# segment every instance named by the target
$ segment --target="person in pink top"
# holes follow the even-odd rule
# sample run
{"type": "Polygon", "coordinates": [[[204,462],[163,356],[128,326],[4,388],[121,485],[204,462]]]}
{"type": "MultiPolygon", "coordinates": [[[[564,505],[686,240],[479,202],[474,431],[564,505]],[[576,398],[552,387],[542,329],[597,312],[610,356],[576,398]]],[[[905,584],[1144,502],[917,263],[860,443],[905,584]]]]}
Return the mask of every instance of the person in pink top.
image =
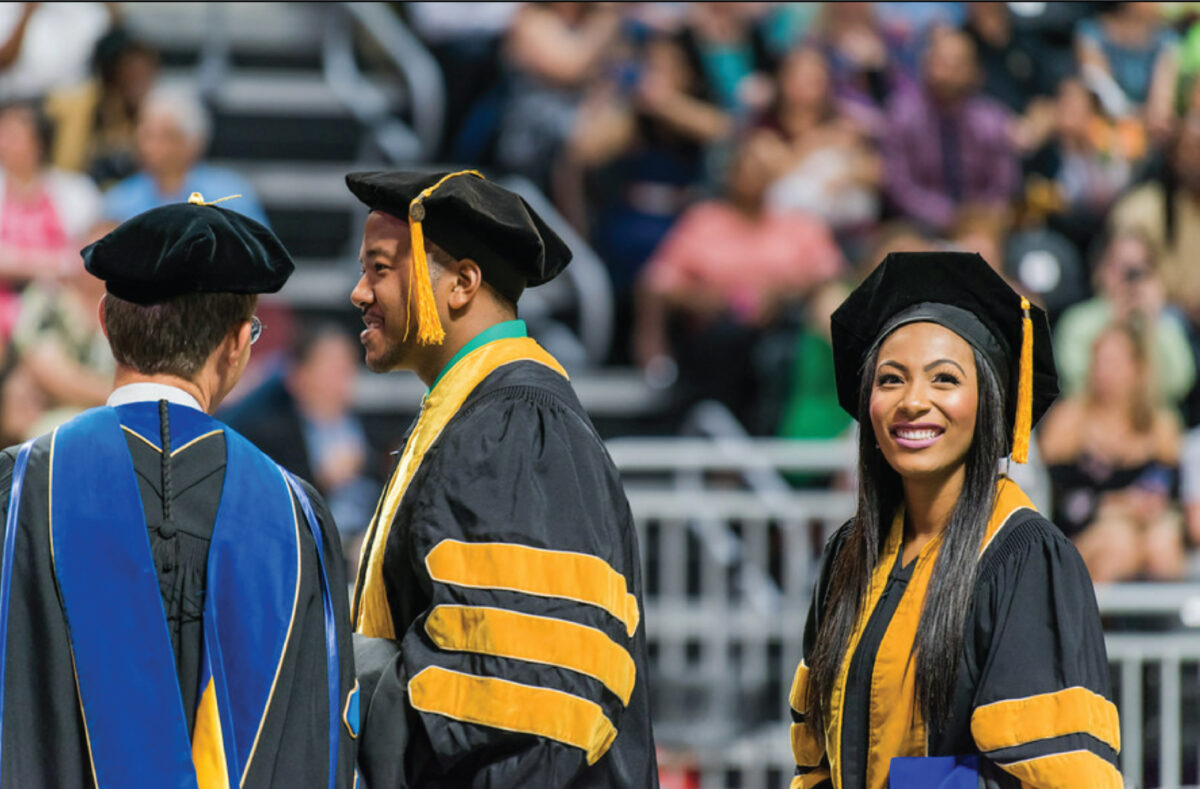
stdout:
{"type": "MultiPolygon", "coordinates": [[[[844,261],[828,227],[820,220],[804,213],[772,213],[765,209],[764,194],[787,160],[784,146],[768,136],[752,136],[734,152],[728,171],[725,197],[693,205],[681,218],[649,260],[639,283],[634,332],[634,356],[638,364],[651,373],[672,367],[671,359],[677,358],[686,379],[690,361],[701,361],[695,377],[733,386],[729,365],[748,360],[757,333],[770,325],[783,307],[802,303],[815,287],[841,274],[844,261]]],[[[702,381],[700,394],[723,400],[737,409],[737,399],[749,392],[711,391],[702,381]]]]}

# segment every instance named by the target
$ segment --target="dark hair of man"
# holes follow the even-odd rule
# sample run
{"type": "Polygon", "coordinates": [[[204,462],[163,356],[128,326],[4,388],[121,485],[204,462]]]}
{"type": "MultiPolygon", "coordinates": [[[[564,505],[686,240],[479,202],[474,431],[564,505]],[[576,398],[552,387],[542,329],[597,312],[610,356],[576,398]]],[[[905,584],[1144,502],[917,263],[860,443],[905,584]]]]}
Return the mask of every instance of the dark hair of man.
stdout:
{"type": "Polygon", "coordinates": [[[118,363],[145,375],[166,374],[190,380],[201,370],[209,357],[232,329],[251,318],[257,303],[255,294],[195,293],[180,295],[155,304],[144,306],[123,300],[108,293],[104,301],[104,320],[112,353],[118,363]]]}
{"type": "MultiPolygon", "coordinates": [[[[974,585],[978,553],[994,506],[998,460],[1007,449],[1003,400],[997,374],[981,353],[974,351],[979,391],[975,430],[967,455],[963,489],[944,531],[915,637],[917,698],[923,718],[931,729],[945,723],[957,675],[964,624],[974,585]]],[[[857,511],[849,533],[833,565],[826,606],[813,650],[806,660],[810,672],[806,703],[808,726],[820,738],[831,715],[832,690],[897,508],[903,503],[902,480],[880,451],[871,426],[869,404],[882,337],[870,352],[864,368],[859,399],[859,481],[857,511]]]]}
{"type": "Polygon", "coordinates": [[[339,325],[327,320],[312,322],[302,322],[293,335],[288,347],[288,359],[293,366],[301,366],[307,362],[316,346],[326,339],[332,337],[346,341],[349,336],[346,330],[339,325]]]}
{"type": "MultiPolygon", "coordinates": [[[[436,283],[442,272],[450,269],[455,260],[449,253],[433,244],[427,242],[427,256],[431,265],[430,269],[431,281],[436,283]]],[[[517,317],[517,308],[515,303],[488,284],[485,276],[483,284],[490,295],[500,306],[503,311],[515,318],[517,317]]]]}

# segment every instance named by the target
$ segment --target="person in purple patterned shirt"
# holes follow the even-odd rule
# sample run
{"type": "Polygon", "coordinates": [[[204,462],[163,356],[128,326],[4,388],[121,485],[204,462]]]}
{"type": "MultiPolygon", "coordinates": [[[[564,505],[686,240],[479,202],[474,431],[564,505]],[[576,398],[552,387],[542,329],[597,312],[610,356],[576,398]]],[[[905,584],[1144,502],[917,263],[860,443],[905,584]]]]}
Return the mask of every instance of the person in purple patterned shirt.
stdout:
{"type": "Polygon", "coordinates": [[[887,196],[901,214],[940,232],[950,225],[961,208],[968,205],[993,207],[1002,211],[1019,183],[1019,162],[1010,137],[1011,117],[1003,106],[978,92],[979,73],[974,46],[970,38],[959,30],[938,27],[931,32],[922,64],[922,81],[918,88],[896,92],[890,104],[888,130],[883,139],[887,196]]]}

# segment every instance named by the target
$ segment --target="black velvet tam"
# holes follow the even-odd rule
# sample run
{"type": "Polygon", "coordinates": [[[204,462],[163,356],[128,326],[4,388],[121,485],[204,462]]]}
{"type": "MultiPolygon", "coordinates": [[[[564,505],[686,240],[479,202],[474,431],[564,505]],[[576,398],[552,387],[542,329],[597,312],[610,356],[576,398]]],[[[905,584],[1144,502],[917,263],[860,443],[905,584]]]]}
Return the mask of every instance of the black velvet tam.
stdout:
{"type": "Polygon", "coordinates": [[[354,195],[370,208],[402,218],[421,222],[424,236],[457,260],[469,258],[479,264],[486,282],[507,298],[515,302],[525,287],[543,284],[558,275],[570,262],[572,253],[565,243],[520,196],[477,175],[464,173],[449,178],[416,205],[412,202],[425,190],[438,184],[447,174],[378,171],[350,173],[346,177],[346,184],[354,195]]]}
{"type": "Polygon", "coordinates": [[[180,203],[155,208],[133,217],[81,252],[88,272],[105,281],[108,292],[119,298],[145,306],[187,293],[216,292],[250,294],[278,292],[295,268],[288,251],[270,229],[242,214],[213,205],[180,203]]]}
{"type": "MultiPolygon", "coordinates": [[[[958,252],[892,252],[832,315],[832,338],[839,403],[857,419],[863,368],[873,347],[898,327],[918,321],[940,324],[962,337],[992,363],[1004,388],[1007,423],[1013,425],[1017,400],[1019,358],[1023,333],[1023,311],[1020,297],[978,254],[958,252]]],[[[1032,419],[1034,426],[1056,398],[1058,387],[1049,326],[1044,310],[1032,305],[1030,311],[1033,332],[1032,419]]]]}

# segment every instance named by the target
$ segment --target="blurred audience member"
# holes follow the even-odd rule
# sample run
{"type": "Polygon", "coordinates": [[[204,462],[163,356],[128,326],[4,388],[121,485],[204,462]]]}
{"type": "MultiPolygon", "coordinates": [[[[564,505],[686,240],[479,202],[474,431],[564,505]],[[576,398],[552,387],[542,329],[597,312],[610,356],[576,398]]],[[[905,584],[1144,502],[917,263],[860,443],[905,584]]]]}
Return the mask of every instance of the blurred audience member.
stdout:
{"type": "Polygon", "coordinates": [[[789,160],[784,174],[774,182],[767,195],[767,206],[774,211],[804,211],[820,218],[838,232],[865,230],[879,218],[878,190],[882,180],[881,160],[855,126],[839,114],[832,96],[829,67],[820,50],[814,47],[801,47],[790,53],[780,67],[776,100],[771,110],[759,123],[760,128],[779,137],[789,148],[789,160]]]}
{"type": "Polygon", "coordinates": [[[86,176],[56,170],[45,165],[49,127],[37,107],[29,103],[15,103],[0,108],[0,289],[0,336],[8,338],[16,317],[19,288],[32,279],[43,277],[55,278],[79,267],[78,241],[99,216],[100,194],[86,176]]]}
{"type": "Polygon", "coordinates": [[[56,89],[77,85],[85,81],[89,73],[89,59],[96,43],[111,23],[114,4],[91,2],[70,3],[0,2],[0,102],[39,98],[56,89]]]}
{"type": "Polygon", "coordinates": [[[104,35],[97,44],[93,57],[94,78],[78,88],[57,91],[47,98],[47,113],[55,122],[54,164],[61,168],[86,172],[104,187],[132,175],[137,171],[136,150],[136,129],[142,103],[155,84],[159,73],[159,60],[157,51],[122,28],[115,28],[104,35]]]}
{"type": "Polygon", "coordinates": [[[714,396],[742,414],[752,393],[749,350],[757,330],[768,324],[783,305],[801,302],[816,286],[840,274],[843,260],[828,228],[818,220],[802,214],[772,214],[764,209],[764,193],[787,152],[772,138],[756,137],[743,144],[735,153],[730,166],[725,199],[702,202],[687,211],[652,257],[641,278],[634,332],[634,359],[645,369],[664,357],[677,357],[684,385],[694,385],[700,396],[714,396]]]}
{"type": "MultiPolygon", "coordinates": [[[[362,425],[352,410],[354,386],[359,368],[359,352],[345,332],[336,325],[321,323],[302,327],[293,340],[285,370],[267,380],[230,410],[226,421],[276,461],[300,477],[311,480],[328,502],[345,542],[355,540],[370,520],[380,486],[371,479],[371,454],[362,425]]],[[[346,554],[352,562],[357,556],[357,550],[346,554]]]]}
{"type": "Polygon", "coordinates": [[[1160,275],[1165,287],[1168,301],[1183,309],[1193,324],[1200,325],[1200,276],[1196,276],[1196,261],[1200,259],[1200,112],[1194,112],[1183,121],[1173,143],[1167,150],[1166,163],[1158,177],[1136,187],[1116,203],[1109,214],[1108,223],[1113,230],[1136,229],[1146,234],[1161,251],[1160,275]]]}
{"type": "Polygon", "coordinates": [[[1179,63],[1179,37],[1163,20],[1159,2],[1113,2],[1104,4],[1104,9],[1097,17],[1082,20],[1077,27],[1077,48],[1080,67],[1084,78],[1112,115],[1142,115],[1152,133],[1160,138],[1171,132],[1174,99],[1179,63]]]}
{"type": "Polygon", "coordinates": [[[1015,27],[1008,4],[999,2],[966,2],[966,19],[963,29],[973,42],[978,56],[981,75],[980,87],[982,92],[1003,104],[1015,113],[1022,113],[1033,98],[1039,94],[1037,75],[1039,49],[1034,39],[1015,27]]]}
{"type": "Polygon", "coordinates": [[[1047,217],[1050,226],[1067,236],[1081,249],[1086,249],[1115,198],[1130,182],[1134,166],[1147,154],[1147,140],[1141,125],[1128,119],[1107,120],[1097,98],[1079,78],[1071,78],[1061,82],[1056,100],[1054,126],[1051,138],[1025,162],[1025,197],[1029,210],[1047,217]]]}
{"type": "Polygon", "coordinates": [[[1164,290],[1158,271],[1158,257],[1155,245],[1144,233],[1131,229],[1115,232],[1103,247],[1094,269],[1096,297],[1067,308],[1055,327],[1054,346],[1062,390],[1069,395],[1079,393],[1085,385],[1096,338],[1113,322],[1130,323],[1145,328],[1153,354],[1153,364],[1149,369],[1154,376],[1153,390],[1160,399],[1154,403],[1178,404],[1195,383],[1195,367],[1184,324],[1174,312],[1165,309],[1164,290]]]}
{"type": "Polygon", "coordinates": [[[904,55],[909,42],[901,33],[884,29],[877,14],[875,4],[868,2],[822,3],[813,28],[814,43],[822,50],[831,66],[833,93],[845,114],[873,139],[885,137],[887,123],[885,108],[891,94],[911,81],[903,66],[904,55]]]}
{"type": "Polygon", "coordinates": [[[706,99],[738,118],[749,119],[764,110],[771,99],[772,91],[770,75],[776,70],[776,61],[758,24],[763,10],[760,5],[734,2],[692,3],[688,10],[687,23],[681,34],[680,41],[693,69],[702,76],[706,99]]]}
{"type": "Polygon", "coordinates": [[[865,279],[888,254],[899,251],[923,251],[935,248],[932,241],[916,224],[901,220],[893,220],[882,224],[873,231],[859,254],[854,258],[857,262],[855,274],[859,280],[865,279]]]}
{"type": "Polygon", "coordinates": [[[620,18],[616,10],[607,4],[553,2],[524,4],[514,17],[503,48],[507,70],[507,102],[501,119],[496,154],[498,164],[506,171],[524,174],[556,198],[559,190],[552,188],[563,149],[578,129],[578,110],[588,87],[599,74],[620,33],[620,18]]]}
{"type": "Polygon", "coordinates": [[[1095,340],[1086,388],[1080,393],[1061,402],[1049,413],[1039,432],[1040,451],[1050,473],[1054,506],[1054,521],[1074,540],[1096,583],[1146,578],[1160,580],[1178,579],[1184,571],[1181,513],[1171,500],[1177,483],[1181,436],[1179,420],[1171,410],[1158,406],[1153,390],[1155,374],[1144,334],[1128,323],[1118,323],[1103,330],[1095,340]]]}
{"type": "Polygon", "coordinates": [[[837,395],[831,339],[830,316],[850,292],[850,288],[841,280],[832,280],[817,287],[808,301],[804,323],[797,338],[786,399],[778,434],[781,438],[802,439],[827,439],[839,437],[851,426],[852,418],[840,407],[837,395]]]}
{"type": "MultiPolygon", "coordinates": [[[[77,252],[74,270],[59,280],[38,280],[23,292],[18,321],[13,334],[12,345],[44,395],[47,406],[58,413],[53,417],[60,424],[86,408],[103,405],[112,388],[115,363],[100,324],[99,303],[105,292],[104,282],[86,272],[77,252]]],[[[115,223],[98,223],[81,241],[85,245],[99,239],[115,228],[115,223]]]]}
{"type": "Polygon", "coordinates": [[[47,406],[44,393],[29,370],[9,347],[0,365],[0,440],[7,446],[13,446],[42,433],[41,426],[47,406]]]}
{"type": "Polygon", "coordinates": [[[978,72],[973,43],[963,32],[937,27],[931,32],[923,63],[923,83],[920,89],[896,92],[889,108],[889,129],[883,140],[888,194],[901,214],[943,231],[963,204],[977,204],[1004,211],[1018,183],[1019,165],[1010,140],[1011,117],[1000,104],[978,93],[978,72]]]}
{"type": "Polygon", "coordinates": [[[153,89],[144,99],[136,132],[136,146],[141,171],[113,186],[105,195],[104,211],[107,219],[122,222],[149,209],[169,203],[186,202],[193,192],[199,192],[209,201],[240,194],[240,199],[225,202],[224,207],[234,210],[265,224],[267,220],[262,207],[249,182],[231,170],[201,163],[211,132],[211,121],[207,110],[196,95],[189,91],[160,86],[153,89]]]}

